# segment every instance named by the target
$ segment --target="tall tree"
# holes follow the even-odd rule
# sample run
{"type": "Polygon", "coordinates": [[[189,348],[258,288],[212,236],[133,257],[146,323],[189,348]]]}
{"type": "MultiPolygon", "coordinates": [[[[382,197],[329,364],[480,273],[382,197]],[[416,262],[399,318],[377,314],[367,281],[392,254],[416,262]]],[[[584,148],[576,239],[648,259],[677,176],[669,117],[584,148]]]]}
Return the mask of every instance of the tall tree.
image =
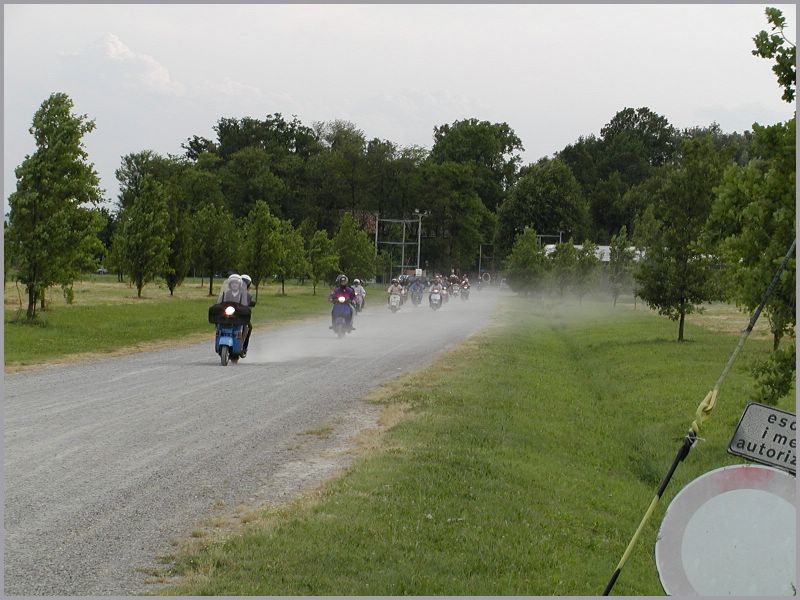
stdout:
{"type": "Polygon", "coordinates": [[[599,274],[600,260],[597,256],[597,245],[589,240],[585,240],[580,248],[577,252],[577,258],[575,268],[575,287],[581,304],[583,298],[597,283],[597,278],[599,274]]]}
{"type": "Polygon", "coordinates": [[[15,171],[17,182],[16,191],[10,195],[9,236],[13,253],[18,266],[18,279],[26,286],[28,298],[27,319],[35,319],[36,299],[44,297],[44,289],[58,282],[65,284],[79,263],[86,260],[86,251],[93,252],[97,249],[91,242],[102,226],[101,220],[84,205],[96,205],[101,199],[98,177],[83,146],[83,136],[95,129],[95,123],[86,116],[72,114],[73,102],[65,93],[55,93],[44,101],[34,116],[30,132],[35,137],[36,149],[15,171]]]}
{"type": "Polygon", "coordinates": [[[270,168],[271,160],[266,151],[257,147],[246,147],[229,156],[225,164],[220,170],[220,182],[221,188],[236,218],[244,216],[248,213],[257,200],[264,200],[269,206],[272,213],[280,215],[284,197],[288,194],[288,190],[283,180],[274,174],[270,168]]]}
{"type": "MultiPolygon", "coordinates": [[[[730,299],[751,312],[757,307],[777,268],[796,234],[796,171],[795,158],[796,120],[767,127],[754,125],[753,160],[745,167],[732,166],[728,168],[719,187],[707,228],[710,237],[726,260],[727,272],[731,280],[730,299]]],[[[773,348],[777,349],[782,338],[795,324],[796,289],[795,261],[793,257],[765,308],[773,338],[773,348]]]]}
{"type": "Polygon", "coordinates": [[[293,228],[287,219],[280,222],[278,233],[278,249],[275,262],[276,270],[281,282],[281,294],[285,296],[285,280],[289,278],[298,277],[308,272],[309,266],[306,258],[304,241],[300,232],[293,228]]]}
{"type": "Polygon", "coordinates": [[[259,200],[255,204],[248,215],[247,220],[244,255],[245,259],[244,271],[251,276],[257,298],[259,287],[264,280],[268,281],[271,276],[278,271],[278,256],[281,251],[280,228],[280,221],[272,215],[265,201],[259,200]]]}
{"type": "Polygon", "coordinates": [[[475,190],[483,203],[490,211],[494,211],[505,198],[505,193],[515,182],[522,160],[519,152],[524,150],[521,140],[507,123],[496,123],[470,118],[439,126],[434,128],[434,144],[429,158],[436,163],[454,162],[471,165],[474,173],[475,190]]]}
{"type": "Polygon", "coordinates": [[[372,279],[375,275],[375,250],[374,243],[370,240],[365,231],[361,229],[351,213],[345,213],[341,220],[336,234],[333,239],[334,248],[339,257],[339,267],[351,280],[357,277],[363,279],[372,279]]]}
{"type": "Polygon", "coordinates": [[[533,228],[528,228],[515,240],[512,250],[507,260],[506,274],[510,287],[516,292],[527,295],[541,289],[545,280],[549,264],[543,248],[539,241],[533,228]]]}
{"type": "Polygon", "coordinates": [[[209,275],[209,296],[213,296],[213,281],[216,273],[221,273],[233,266],[235,256],[239,256],[240,246],[240,232],[236,229],[233,217],[227,208],[211,203],[206,203],[196,212],[193,219],[194,247],[194,262],[201,271],[209,275]]]}
{"type": "MultiPolygon", "coordinates": [[[[444,163],[427,162],[419,168],[419,177],[414,184],[412,194],[422,207],[427,208],[429,214],[424,223],[426,235],[421,252],[430,267],[447,272],[452,268],[462,271],[471,268],[477,260],[481,242],[492,237],[494,225],[494,217],[486,208],[475,190],[474,173],[469,165],[449,161],[444,163]]],[[[400,263],[400,256],[396,256],[395,264],[400,263]]],[[[406,255],[406,265],[411,262],[406,255]]]]}
{"type": "Polygon", "coordinates": [[[168,229],[170,217],[167,205],[167,198],[163,187],[151,175],[146,175],[138,186],[137,195],[129,206],[122,211],[120,227],[120,241],[122,245],[120,255],[124,270],[130,277],[137,289],[137,297],[141,297],[141,292],[145,284],[151,281],[165,270],[172,237],[168,229]]]}
{"type": "Polygon", "coordinates": [[[558,289],[560,297],[563,297],[566,290],[570,287],[575,284],[578,261],[578,253],[571,238],[567,242],[563,242],[555,245],[555,248],[549,256],[550,266],[549,270],[551,273],[555,284],[558,289]]]}
{"type": "Polygon", "coordinates": [[[332,281],[339,269],[339,257],[335,250],[333,241],[328,236],[326,230],[318,230],[312,237],[308,251],[309,269],[313,288],[312,292],[315,296],[316,290],[316,285],[321,281],[332,281]]]}
{"type": "Polygon", "coordinates": [[[644,259],[636,276],[640,286],[638,294],[646,303],[661,314],[678,321],[678,341],[683,341],[685,316],[693,312],[701,303],[715,298],[718,294],[709,275],[713,258],[701,241],[714,196],[714,188],[720,180],[725,167],[732,162],[729,156],[714,151],[713,141],[708,136],[683,140],[681,149],[682,163],[670,170],[654,201],[654,217],[658,225],[647,245],[644,259]]]}
{"type": "Polygon", "coordinates": [[[181,285],[187,274],[191,263],[192,253],[191,219],[187,211],[183,209],[174,202],[168,201],[168,217],[166,236],[171,240],[163,274],[164,278],[171,296],[177,286],[181,285]]]}
{"type": "Polygon", "coordinates": [[[585,236],[588,232],[588,207],[582,195],[580,187],[568,166],[560,159],[542,159],[527,170],[512,190],[508,198],[498,209],[498,227],[496,247],[500,256],[506,255],[516,237],[528,227],[532,227],[541,234],[557,234],[562,231],[566,236],[585,236]]]}
{"type": "Polygon", "coordinates": [[[611,238],[608,273],[609,287],[612,297],[614,307],[623,290],[629,290],[631,286],[634,255],[634,250],[632,246],[632,241],[628,238],[627,229],[624,225],[619,232],[611,238]]]}
{"type": "Polygon", "coordinates": [[[784,33],[786,22],[781,10],[769,7],[764,10],[773,33],[769,34],[762,29],[753,39],[756,49],[752,51],[753,55],[775,60],[772,70],[776,74],[779,85],[783,88],[782,99],[790,103],[794,101],[796,85],[796,45],[787,39],[784,33]]]}

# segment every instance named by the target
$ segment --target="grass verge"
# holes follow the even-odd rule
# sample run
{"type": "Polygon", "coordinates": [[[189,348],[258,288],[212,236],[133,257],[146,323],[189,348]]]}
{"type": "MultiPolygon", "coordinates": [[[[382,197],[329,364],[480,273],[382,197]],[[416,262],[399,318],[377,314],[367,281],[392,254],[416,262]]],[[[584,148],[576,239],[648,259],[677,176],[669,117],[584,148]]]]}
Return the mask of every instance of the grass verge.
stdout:
{"type": "MultiPolygon", "coordinates": [[[[344,475],[321,487],[316,494],[288,506],[264,509],[236,534],[206,539],[179,553],[171,572],[181,581],[157,594],[183,595],[600,595],[689,427],[696,407],[716,380],[737,338],[687,324],[688,343],[676,344],[674,323],[644,311],[619,310],[586,317],[587,307],[537,306],[512,298],[494,327],[443,357],[431,368],[399,380],[378,398],[391,411],[400,406],[406,415],[344,475]]],[[[662,595],[653,558],[655,538],[666,505],[687,482],[711,469],[741,461],[724,451],[752,388],[746,362],[768,352],[769,341],[751,340],[722,388],[720,400],[699,444],[682,464],[614,589],[616,595],[662,595]]]]}
{"type": "MultiPolygon", "coordinates": [[[[49,310],[39,314],[36,323],[28,324],[21,321],[14,286],[6,286],[4,329],[4,363],[7,368],[33,365],[72,356],[82,356],[86,353],[110,353],[126,349],[133,349],[202,341],[204,335],[213,343],[213,326],[207,322],[207,308],[217,300],[208,296],[208,283],[200,287],[199,281],[188,281],[171,296],[165,286],[152,285],[145,288],[141,299],[136,298],[136,289],[119,283],[109,276],[95,276],[90,280],[76,283],[74,288],[75,302],[68,306],[57,292],[48,294],[49,310]]],[[[286,285],[287,296],[280,295],[280,285],[261,286],[253,318],[254,326],[326,314],[329,309],[326,300],[326,290],[323,286],[313,296],[311,285],[286,285]]]]}

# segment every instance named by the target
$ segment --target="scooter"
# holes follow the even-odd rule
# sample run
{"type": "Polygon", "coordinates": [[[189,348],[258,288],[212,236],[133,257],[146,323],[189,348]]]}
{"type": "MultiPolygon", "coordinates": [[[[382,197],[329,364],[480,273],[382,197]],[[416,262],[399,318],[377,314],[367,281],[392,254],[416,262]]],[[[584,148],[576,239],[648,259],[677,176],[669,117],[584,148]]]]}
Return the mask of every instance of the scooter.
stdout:
{"type": "Polygon", "coordinates": [[[438,292],[431,292],[429,299],[430,307],[435,311],[442,307],[442,294],[438,292]]]}
{"type": "Polygon", "coordinates": [[[350,332],[351,327],[347,322],[352,319],[352,309],[347,297],[343,295],[339,295],[334,300],[332,312],[333,329],[339,339],[343,338],[345,334],[350,332]]]}
{"type": "Polygon", "coordinates": [[[470,289],[470,288],[466,286],[462,286],[460,295],[463,301],[467,301],[469,299],[470,289]]]}
{"type": "Polygon", "coordinates": [[[423,291],[422,290],[414,291],[412,289],[411,296],[412,304],[415,306],[419,306],[421,303],[423,295],[423,291]]]}
{"type": "Polygon", "coordinates": [[[396,313],[400,306],[401,302],[401,298],[400,294],[390,294],[389,299],[389,307],[392,312],[396,313]]]}
{"type": "Polygon", "coordinates": [[[230,362],[236,365],[241,357],[244,339],[244,326],[250,322],[251,313],[250,308],[237,303],[226,302],[213,305],[209,309],[209,322],[216,325],[215,340],[215,351],[220,357],[221,366],[226,366],[230,362]]]}

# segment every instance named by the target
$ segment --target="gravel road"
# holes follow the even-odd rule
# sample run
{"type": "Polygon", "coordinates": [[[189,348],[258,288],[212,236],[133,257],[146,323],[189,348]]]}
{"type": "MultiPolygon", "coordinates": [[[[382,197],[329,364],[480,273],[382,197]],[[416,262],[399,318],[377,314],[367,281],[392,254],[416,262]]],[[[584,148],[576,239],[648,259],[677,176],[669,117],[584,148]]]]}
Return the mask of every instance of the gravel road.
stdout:
{"type": "MultiPolygon", "coordinates": [[[[209,325],[208,343],[69,366],[53,366],[5,376],[5,594],[10,595],[127,595],[147,591],[143,570],[157,565],[156,556],[170,553],[169,539],[187,535],[196,525],[214,514],[214,504],[223,501],[225,506],[286,501],[347,465],[347,439],[377,422],[378,408],[361,400],[369,390],[402,373],[428,365],[438,353],[468,337],[485,325],[495,306],[498,292],[474,290],[468,303],[455,298],[438,313],[408,303],[395,315],[384,307],[385,297],[374,285],[368,290],[367,307],[356,321],[357,332],[339,341],[328,328],[329,319],[316,319],[277,329],[254,331],[248,357],[235,366],[221,367],[213,349],[213,328],[209,325]],[[334,427],[329,439],[309,433],[322,427],[334,427]]],[[[255,309],[268,310],[269,300],[255,309]]]]}

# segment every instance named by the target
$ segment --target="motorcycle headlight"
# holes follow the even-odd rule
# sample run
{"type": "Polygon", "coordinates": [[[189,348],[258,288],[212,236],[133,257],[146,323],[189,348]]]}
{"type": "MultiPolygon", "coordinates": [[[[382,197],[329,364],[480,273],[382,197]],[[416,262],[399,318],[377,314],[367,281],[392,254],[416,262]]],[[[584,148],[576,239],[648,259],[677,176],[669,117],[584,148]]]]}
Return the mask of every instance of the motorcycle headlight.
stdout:
{"type": "Polygon", "coordinates": [[[338,298],[338,302],[343,303],[346,301],[346,297],[342,296],[339,296],[338,298]]]}
{"type": "Polygon", "coordinates": [[[235,313],[235,309],[233,306],[229,306],[224,309],[225,316],[231,316],[235,313]]]}

